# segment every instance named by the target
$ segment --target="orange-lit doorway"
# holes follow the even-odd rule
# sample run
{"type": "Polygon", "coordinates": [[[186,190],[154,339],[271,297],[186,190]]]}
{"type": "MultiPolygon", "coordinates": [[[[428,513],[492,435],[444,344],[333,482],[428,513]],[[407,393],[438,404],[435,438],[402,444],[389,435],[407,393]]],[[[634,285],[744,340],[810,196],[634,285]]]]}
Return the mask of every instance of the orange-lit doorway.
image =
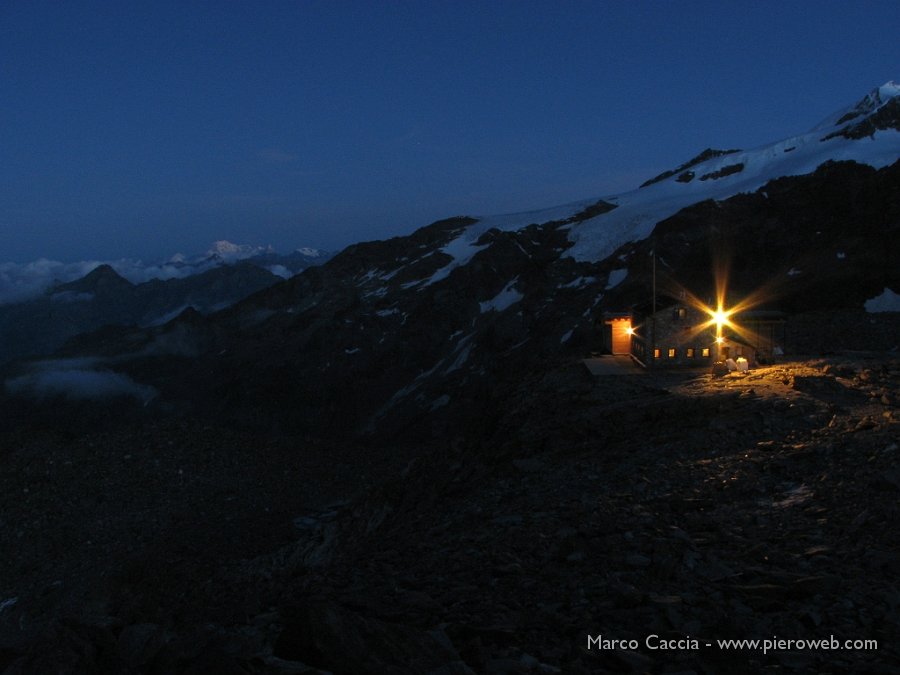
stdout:
{"type": "Polygon", "coordinates": [[[612,354],[631,354],[631,318],[613,318],[606,321],[611,330],[611,350],[612,354]]]}

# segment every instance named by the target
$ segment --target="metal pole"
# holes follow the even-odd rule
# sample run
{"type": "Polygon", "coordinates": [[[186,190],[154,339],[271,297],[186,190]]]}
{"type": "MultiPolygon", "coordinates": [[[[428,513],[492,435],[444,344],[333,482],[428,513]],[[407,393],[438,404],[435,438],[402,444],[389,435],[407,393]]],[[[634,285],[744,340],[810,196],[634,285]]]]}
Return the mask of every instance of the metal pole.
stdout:
{"type": "Polygon", "coordinates": [[[657,348],[656,343],[656,266],[656,260],[655,243],[654,241],[652,252],[652,287],[651,340],[650,352],[648,361],[650,369],[655,366],[655,353],[657,348]]]}

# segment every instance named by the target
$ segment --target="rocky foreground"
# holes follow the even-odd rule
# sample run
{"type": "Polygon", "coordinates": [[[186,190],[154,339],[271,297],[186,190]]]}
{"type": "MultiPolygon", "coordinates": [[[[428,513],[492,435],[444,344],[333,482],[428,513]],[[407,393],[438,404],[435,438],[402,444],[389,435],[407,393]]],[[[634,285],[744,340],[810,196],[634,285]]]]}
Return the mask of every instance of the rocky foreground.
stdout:
{"type": "Polygon", "coordinates": [[[318,673],[583,673],[900,672],[900,507],[900,359],[895,355],[857,353],[767,367],[718,379],[701,372],[592,378],[579,363],[567,363],[493,392],[493,402],[478,425],[413,448],[377,443],[335,447],[259,441],[236,432],[174,424],[74,437],[17,432],[1,439],[0,669],[7,673],[91,672],[318,673]],[[877,649],[723,650],[716,639],[831,638],[877,641],[877,649]],[[589,648],[588,636],[637,641],[637,648],[589,648]]]}

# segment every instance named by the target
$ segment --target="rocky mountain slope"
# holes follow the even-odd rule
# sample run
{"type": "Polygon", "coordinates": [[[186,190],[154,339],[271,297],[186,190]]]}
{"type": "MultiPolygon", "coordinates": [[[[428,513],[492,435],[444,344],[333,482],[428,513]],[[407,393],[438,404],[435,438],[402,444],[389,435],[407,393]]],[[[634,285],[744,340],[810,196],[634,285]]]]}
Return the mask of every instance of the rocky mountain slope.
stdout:
{"type": "Polygon", "coordinates": [[[539,212],[489,218],[455,217],[392,240],[354,244],[330,260],[208,316],[189,310],[158,326],[109,328],[71,338],[51,359],[8,366],[0,406],[0,459],[9,467],[1,493],[15,525],[0,529],[10,540],[0,601],[0,660],[13,673],[76,667],[99,672],[347,673],[728,672],[897,672],[896,485],[898,313],[867,314],[866,301],[900,285],[900,137],[894,112],[900,88],[890,83],[801,136],[751,151],[708,152],[633,191],[539,212]],[[684,286],[702,298],[714,292],[713,268],[727,261],[730,289],[742,296],[764,287],[768,304],[807,321],[810,351],[868,350],[863,354],[807,359],[720,380],[700,372],[590,378],[578,359],[598,346],[597,322],[606,310],[625,310],[649,297],[652,249],[663,294],[684,286]],[[681,649],[674,655],[632,650],[587,651],[587,634],[640,639],[651,633],[669,638],[838,637],[878,639],[879,652],[757,654],[681,649]],[[73,388],[71,382],[104,382],[102,403],[73,388]],[[73,551],[66,566],[46,565],[54,551],[73,551]],[[73,470],[92,477],[90,486],[72,481],[73,470]]]}
{"type": "Polygon", "coordinates": [[[876,353],[783,364],[717,380],[704,372],[591,378],[578,363],[531,375],[492,393],[506,413],[491,428],[449,433],[423,444],[393,444],[390,463],[369,444],[304,444],[185,424],[127,428],[69,438],[50,433],[1,435],[4,535],[16,541],[0,560],[0,667],[10,674],[45,672],[148,673],[169,672],[266,673],[722,673],[896,673],[900,659],[893,637],[900,628],[897,568],[897,405],[900,400],[900,362],[876,353]],[[717,639],[767,639],[839,639],[841,649],[727,650],[717,646],[717,639]],[[638,641],[637,649],[588,649],[587,635],[638,641]],[[651,651],[645,641],[648,637],[681,642],[682,647],[651,651]],[[877,648],[843,648],[847,640],[876,640],[877,648]]]}

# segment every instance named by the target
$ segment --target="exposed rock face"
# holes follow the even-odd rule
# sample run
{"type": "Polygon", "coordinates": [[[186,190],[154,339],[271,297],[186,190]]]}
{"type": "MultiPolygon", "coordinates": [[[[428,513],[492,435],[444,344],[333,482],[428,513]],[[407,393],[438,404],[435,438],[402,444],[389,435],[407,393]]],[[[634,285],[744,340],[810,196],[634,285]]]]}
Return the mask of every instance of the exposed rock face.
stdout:
{"type": "Polygon", "coordinates": [[[702,175],[699,180],[703,181],[708,180],[714,180],[741,172],[744,168],[744,163],[737,163],[735,164],[726,166],[716,171],[702,175]]]}
{"type": "Polygon", "coordinates": [[[893,98],[882,106],[875,112],[858,123],[848,125],[839,131],[829,134],[822,138],[822,142],[840,136],[852,139],[859,139],[873,136],[876,131],[889,129],[900,130],[900,98],[893,98]]]}
{"type": "Polygon", "coordinates": [[[788,348],[795,353],[808,354],[828,354],[844,350],[870,350],[897,351],[900,346],[900,312],[881,313],[873,315],[859,310],[835,310],[807,312],[791,317],[786,326],[788,348]]]}
{"type": "Polygon", "coordinates": [[[839,308],[862,308],[866,300],[900,283],[896,261],[900,259],[900,201],[896,187],[900,179],[900,163],[879,171],[851,163],[828,163],[810,176],[776,179],[755,193],[742,195],[720,202],[705,202],[686,209],[657,225],[652,238],[628,248],[629,274],[625,281],[607,294],[602,303],[613,308],[646,301],[651,248],[655,245],[663,262],[657,268],[660,292],[676,297],[682,287],[707,300],[714,298],[713,271],[726,266],[728,289],[739,299],[762,289],[761,303],[794,313],[839,308]]]}
{"type": "Polygon", "coordinates": [[[677,174],[680,174],[677,180],[684,182],[689,182],[693,177],[693,172],[685,171],[692,167],[713,158],[736,153],[741,151],[739,149],[719,150],[720,149],[707,148],[692,159],[676,168],[671,170],[666,171],[651,179],[643,183],[640,187],[646,187],[662,181],[677,174]]]}

